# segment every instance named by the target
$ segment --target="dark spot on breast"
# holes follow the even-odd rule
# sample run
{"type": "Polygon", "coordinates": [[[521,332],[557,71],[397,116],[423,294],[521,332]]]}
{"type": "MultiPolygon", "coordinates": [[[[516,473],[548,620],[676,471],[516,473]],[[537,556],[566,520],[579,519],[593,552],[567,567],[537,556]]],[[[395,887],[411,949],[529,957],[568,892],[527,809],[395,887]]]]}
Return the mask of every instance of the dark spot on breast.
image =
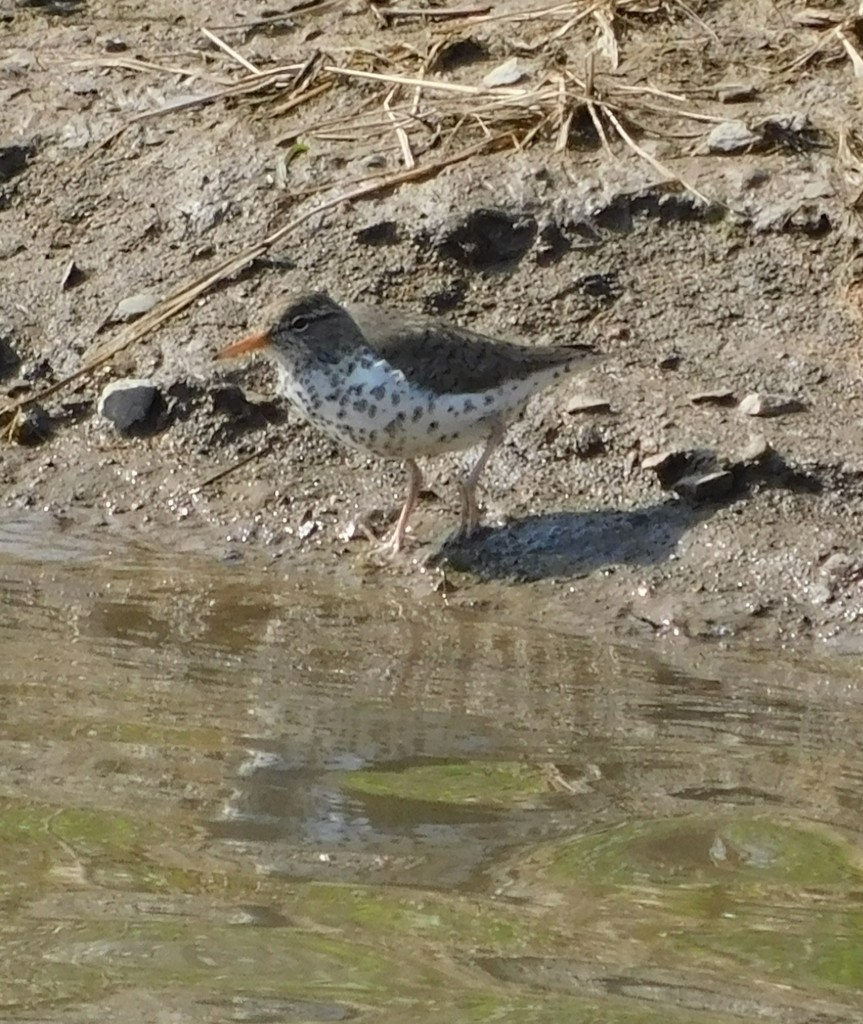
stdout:
{"type": "Polygon", "coordinates": [[[471,400],[466,400],[463,408],[465,412],[471,412],[475,411],[475,403],[471,400]]]}
{"type": "Polygon", "coordinates": [[[428,426],[427,431],[428,433],[432,433],[436,431],[439,427],[439,423],[436,421],[431,421],[428,426]]]}
{"type": "Polygon", "coordinates": [[[340,396],[339,403],[340,406],[343,407],[347,406],[349,399],[349,395],[345,392],[340,396]]]}
{"type": "Polygon", "coordinates": [[[561,371],[557,370],[559,371],[554,371],[553,376],[554,379],[558,379],[561,375],[561,371]]]}
{"type": "Polygon", "coordinates": [[[406,419],[406,413],[402,411],[397,414],[394,421],[400,424],[404,423],[406,419]]]}
{"type": "Polygon", "coordinates": [[[350,376],[354,371],[356,367],[355,361],[349,361],[345,367],[345,376],[350,376]]]}
{"type": "Polygon", "coordinates": [[[378,408],[377,404],[371,403],[368,408],[368,414],[370,418],[375,418],[377,414],[378,408]]]}
{"type": "Polygon", "coordinates": [[[489,406],[493,404],[495,400],[494,396],[490,394],[486,394],[484,398],[484,405],[489,406]]]}
{"type": "Polygon", "coordinates": [[[368,407],[368,403],[366,399],[357,399],[353,404],[353,408],[356,412],[361,413],[365,411],[368,407]]]}
{"type": "Polygon", "coordinates": [[[448,414],[454,414],[455,412],[455,406],[453,405],[449,405],[447,409],[448,414]]]}
{"type": "Polygon", "coordinates": [[[329,403],[333,403],[337,401],[340,397],[338,391],[334,391],[326,395],[324,400],[329,403]]]}
{"type": "Polygon", "coordinates": [[[412,415],[413,422],[416,422],[422,417],[424,410],[422,406],[415,406],[412,415]]]}
{"type": "Polygon", "coordinates": [[[348,394],[352,394],[358,397],[362,395],[365,390],[366,384],[352,384],[348,389],[348,394]]]}
{"type": "Polygon", "coordinates": [[[370,430],[368,433],[367,439],[369,443],[374,443],[377,438],[377,430],[370,430]]]}
{"type": "Polygon", "coordinates": [[[397,407],[401,401],[401,397],[398,390],[393,390],[391,394],[391,403],[393,407],[397,407]]]}
{"type": "Polygon", "coordinates": [[[337,413],[336,417],[340,422],[346,418],[346,412],[344,409],[340,409],[337,413]]]}
{"type": "Polygon", "coordinates": [[[382,401],[386,394],[386,387],[382,384],[370,389],[370,395],[377,399],[378,401],[382,401]]]}

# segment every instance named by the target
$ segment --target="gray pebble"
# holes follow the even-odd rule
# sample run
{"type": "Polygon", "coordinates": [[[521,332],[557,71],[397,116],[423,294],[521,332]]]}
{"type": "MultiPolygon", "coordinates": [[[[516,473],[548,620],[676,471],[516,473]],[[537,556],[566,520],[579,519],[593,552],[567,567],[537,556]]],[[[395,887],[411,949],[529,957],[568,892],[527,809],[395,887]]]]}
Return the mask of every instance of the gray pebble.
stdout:
{"type": "Polygon", "coordinates": [[[753,131],[743,121],[729,121],[716,125],[706,137],[706,147],[708,152],[716,154],[729,154],[738,153],[749,149],[761,141],[760,135],[753,131]]]}
{"type": "Polygon", "coordinates": [[[137,318],[152,309],[159,301],[158,296],[148,293],[138,293],[121,300],[117,305],[115,314],[118,319],[128,321],[137,318]]]}
{"type": "Polygon", "coordinates": [[[803,411],[806,407],[805,403],[799,399],[792,396],[771,394],[751,393],[743,398],[737,407],[741,414],[756,417],[773,417],[803,411]]]}

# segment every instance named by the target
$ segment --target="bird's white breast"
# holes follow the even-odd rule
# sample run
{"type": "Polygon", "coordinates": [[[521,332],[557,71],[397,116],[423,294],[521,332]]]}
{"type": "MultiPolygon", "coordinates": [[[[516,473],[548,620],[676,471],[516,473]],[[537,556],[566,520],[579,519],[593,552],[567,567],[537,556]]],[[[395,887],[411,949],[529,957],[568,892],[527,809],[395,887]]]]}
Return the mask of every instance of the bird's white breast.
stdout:
{"type": "Polygon", "coordinates": [[[428,389],[411,384],[402,372],[370,352],[360,353],[328,366],[317,365],[299,369],[281,367],[282,391],[309,421],[340,442],[387,457],[402,458],[430,455],[467,448],[486,440],[495,422],[515,415],[537,388],[537,378],[513,382],[500,388],[474,394],[438,395],[428,389]]]}

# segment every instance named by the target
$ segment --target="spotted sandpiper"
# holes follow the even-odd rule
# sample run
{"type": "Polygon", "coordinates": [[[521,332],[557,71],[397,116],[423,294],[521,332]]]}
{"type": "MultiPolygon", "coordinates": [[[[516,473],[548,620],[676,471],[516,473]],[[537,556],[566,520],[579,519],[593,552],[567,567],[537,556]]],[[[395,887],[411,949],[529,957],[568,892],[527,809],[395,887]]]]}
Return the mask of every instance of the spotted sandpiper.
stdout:
{"type": "Polygon", "coordinates": [[[379,306],[339,304],[323,292],[309,292],[283,300],[274,323],[220,350],[217,358],[227,358],[262,349],[268,350],[278,363],[281,391],[306,419],[338,442],[387,458],[404,460],[409,473],[408,493],[394,531],[384,548],[394,555],[403,547],[408,521],[422,488],[422,475],[415,459],[484,444],[481,454],[461,482],[461,525],[456,537],[465,538],[475,531],[480,521],[475,489],[486,463],[503,438],[508,423],[519,414],[533,394],[575,370],[596,362],[590,345],[528,346],[496,340],[443,321],[416,316],[379,306]]]}

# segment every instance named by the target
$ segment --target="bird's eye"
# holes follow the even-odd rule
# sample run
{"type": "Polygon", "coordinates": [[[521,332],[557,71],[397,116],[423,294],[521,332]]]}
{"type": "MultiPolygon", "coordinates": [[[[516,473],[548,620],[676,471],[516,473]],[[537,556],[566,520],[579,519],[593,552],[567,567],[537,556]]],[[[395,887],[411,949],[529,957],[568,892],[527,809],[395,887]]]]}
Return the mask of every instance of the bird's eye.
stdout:
{"type": "Polygon", "coordinates": [[[309,321],[307,317],[303,316],[296,316],[291,321],[291,329],[299,334],[303,332],[309,327],[309,321]]]}

